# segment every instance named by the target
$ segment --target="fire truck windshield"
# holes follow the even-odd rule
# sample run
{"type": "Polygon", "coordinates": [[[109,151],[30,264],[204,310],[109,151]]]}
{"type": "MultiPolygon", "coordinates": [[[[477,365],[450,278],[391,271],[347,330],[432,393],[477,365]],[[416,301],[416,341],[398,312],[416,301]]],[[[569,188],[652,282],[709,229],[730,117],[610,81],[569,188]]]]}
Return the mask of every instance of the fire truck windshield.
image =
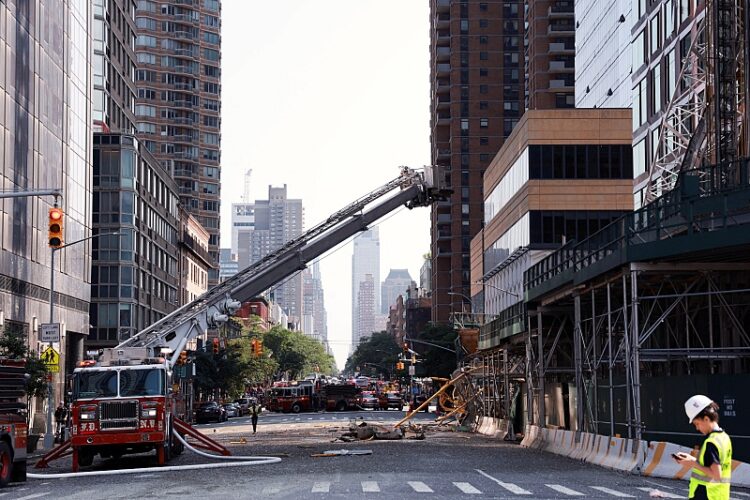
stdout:
{"type": "Polygon", "coordinates": [[[81,399],[150,396],[164,395],[166,391],[166,375],[164,369],[153,368],[147,369],[99,370],[88,370],[75,373],[74,399],[81,399]]]}

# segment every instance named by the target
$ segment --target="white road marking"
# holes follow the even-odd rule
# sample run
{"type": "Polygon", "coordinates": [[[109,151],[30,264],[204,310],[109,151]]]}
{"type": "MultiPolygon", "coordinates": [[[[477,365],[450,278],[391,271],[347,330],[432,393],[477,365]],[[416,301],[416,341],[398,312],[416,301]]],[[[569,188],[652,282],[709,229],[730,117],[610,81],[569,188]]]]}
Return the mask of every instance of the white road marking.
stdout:
{"type": "Polygon", "coordinates": [[[495,482],[502,487],[507,490],[517,495],[533,495],[530,491],[524,489],[512,483],[506,483],[490,475],[479,469],[475,469],[478,473],[491,480],[495,482]]]}
{"type": "Polygon", "coordinates": [[[280,486],[267,486],[262,490],[262,494],[265,495],[277,494],[280,490],[280,486]]]}
{"type": "Polygon", "coordinates": [[[750,497],[750,494],[741,492],[735,492],[737,491],[733,492],[732,493],[732,494],[739,495],[745,497],[750,497]]]}
{"type": "Polygon", "coordinates": [[[45,492],[41,493],[37,493],[18,498],[15,500],[28,500],[45,496],[51,493],[52,492],[45,492]]]}
{"type": "Polygon", "coordinates": [[[560,493],[571,496],[585,496],[585,494],[558,484],[546,484],[546,486],[560,493]]]}
{"type": "Polygon", "coordinates": [[[412,488],[415,492],[426,493],[433,493],[434,491],[427,485],[423,482],[419,481],[409,481],[408,483],[412,488]]]}
{"type": "Polygon", "coordinates": [[[361,484],[363,493],[371,493],[380,492],[380,489],[378,483],[374,481],[362,481],[361,484]]]}
{"type": "Polygon", "coordinates": [[[634,496],[604,487],[598,486],[591,486],[591,488],[616,497],[631,498],[635,498],[634,496]]]}
{"type": "Polygon", "coordinates": [[[314,493],[329,493],[331,483],[322,481],[320,482],[315,482],[312,488],[311,492],[314,493]]]}
{"type": "Polygon", "coordinates": [[[482,492],[473,486],[469,483],[465,482],[454,482],[452,483],[464,493],[467,494],[481,494],[482,492]]]}
{"type": "Polygon", "coordinates": [[[659,491],[661,499],[662,498],[684,498],[684,495],[677,495],[672,493],[654,489],[655,488],[643,487],[637,487],[637,489],[645,492],[650,493],[654,491],[659,491]]]}

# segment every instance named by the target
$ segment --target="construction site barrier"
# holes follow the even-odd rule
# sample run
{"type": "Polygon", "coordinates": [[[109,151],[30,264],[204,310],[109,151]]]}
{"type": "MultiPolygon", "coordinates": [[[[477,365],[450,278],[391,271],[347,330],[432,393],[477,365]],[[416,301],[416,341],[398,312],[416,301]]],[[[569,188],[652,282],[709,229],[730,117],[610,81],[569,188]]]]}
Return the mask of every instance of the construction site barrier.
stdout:
{"type": "Polygon", "coordinates": [[[501,419],[490,417],[482,417],[476,429],[477,433],[493,437],[504,439],[507,437],[511,423],[505,419],[501,419]]]}
{"type": "MultiPolygon", "coordinates": [[[[653,477],[688,480],[690,476],[691,467],[687,465],[681,466],[672,457],[673,453],[683,452],[697,456],[697,450],[667,442],[651,442],[593,434],[583,432],[579,433],[561,429],[549,429],[527,424],[524,436],[520,444],[524,447],[548,452],[608,468],[653,477]]],[[[750,464],[733,460],[731,483],[736,486],[750,487],[750,464]]]]}

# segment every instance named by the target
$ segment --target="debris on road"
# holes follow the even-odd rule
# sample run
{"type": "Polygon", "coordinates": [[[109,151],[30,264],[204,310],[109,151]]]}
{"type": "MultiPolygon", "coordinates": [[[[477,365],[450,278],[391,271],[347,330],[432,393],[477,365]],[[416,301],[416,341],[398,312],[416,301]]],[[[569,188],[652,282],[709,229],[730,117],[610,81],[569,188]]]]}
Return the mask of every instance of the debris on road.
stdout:
{"type": "Polygon", "coordinates": [[[366,455],[372,455],[372,450],[353,450],[341,449],[339,450],[328,450],[321,453],[316,454],[312,454],[311,457],[326,457],[343,456],[366,455]]]}

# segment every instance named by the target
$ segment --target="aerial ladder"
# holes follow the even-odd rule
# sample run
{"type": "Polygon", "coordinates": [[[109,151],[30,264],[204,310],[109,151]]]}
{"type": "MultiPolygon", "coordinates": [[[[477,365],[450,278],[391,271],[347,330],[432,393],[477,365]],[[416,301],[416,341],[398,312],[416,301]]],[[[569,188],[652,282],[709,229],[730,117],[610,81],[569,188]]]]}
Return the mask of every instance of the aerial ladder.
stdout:
{"type": "Polygon", "coordinates": [[[402,166],[398,177],[334,213],[322,222],[170,314],[113,348],[104,349],[97,360],[85,361],[73,373],[73,390],[71,439],[51,451],[37,463],[37,467],[46,467],[49,461],[72,453],[73,471],[91,464],[95,455],[110,457],[156,450],[158,464],[165,464],[172,455],[182,453],[182,439],[175,438],[174,433],[194,439],[197,447],[227,455],[228,449],[194,429],[175,415],[175,399],[170,386],[172,371],[189,341],[227,322],[240,306],[291,275],[306,268],[309,263],[368,227],[386,215],[403,206],[410,208],[429,205],[447,198],[449,191],[443,188],[435,167],[427,167],[421,172],[402,166]]]}

